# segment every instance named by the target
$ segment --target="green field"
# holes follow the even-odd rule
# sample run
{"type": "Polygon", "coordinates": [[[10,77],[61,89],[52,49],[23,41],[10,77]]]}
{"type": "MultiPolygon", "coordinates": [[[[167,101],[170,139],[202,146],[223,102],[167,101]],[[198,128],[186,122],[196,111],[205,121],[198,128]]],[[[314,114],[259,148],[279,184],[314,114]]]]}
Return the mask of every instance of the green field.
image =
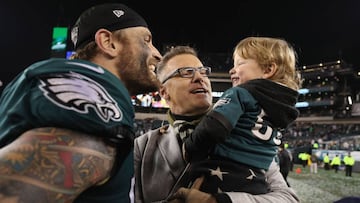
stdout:
{"type": "Polygon", "coordinates": [[[336,173],[332,170],[327,171],[319,167],[317,174],[311,174],[308,165],[305,169],[300,165],[295,165],[294,170],[289,173],[288,181],[291,186],[296,192],[299,198],[301,203],[331,203],[340,199],[344,197],[353,196],[360,197],[360,173],[354,173],[353,171],[352,177],[345,177],[345,171],[339,171],[336,173]],[[296,173],[296,168],[301,168],[301,173],[296,173]]]}

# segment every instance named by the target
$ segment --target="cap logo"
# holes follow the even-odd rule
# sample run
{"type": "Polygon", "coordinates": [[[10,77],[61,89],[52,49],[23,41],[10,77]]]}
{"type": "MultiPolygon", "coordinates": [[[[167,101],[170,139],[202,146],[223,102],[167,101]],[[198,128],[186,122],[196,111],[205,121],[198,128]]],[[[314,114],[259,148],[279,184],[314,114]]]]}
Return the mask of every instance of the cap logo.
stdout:
{"type": "Polygon", "coordinates": [[[118,18],[122,16],[122,14],[123,16],[125,12],[122,10],[113,10],[113,12],[118,18]]]}
{"type": "Polygon", "coordinates": [[[78,38],[78,33],[79,27],[77,26],[73,28],[71,32],[71,39],[75,46],[77,44],[78,38]]]}

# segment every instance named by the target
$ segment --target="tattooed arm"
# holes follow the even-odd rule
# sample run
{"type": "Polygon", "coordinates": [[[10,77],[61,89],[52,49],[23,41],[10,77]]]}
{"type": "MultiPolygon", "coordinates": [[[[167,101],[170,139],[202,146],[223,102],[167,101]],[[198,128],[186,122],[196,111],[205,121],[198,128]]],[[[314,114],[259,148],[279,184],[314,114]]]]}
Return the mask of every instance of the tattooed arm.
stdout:
{"type": "Polygon", "coordinates": [[[107,145],[100,139],[77,132],[69,130],[56,128],[38,128],[26,132],[13,142],[0,150],[0,202],[71,202],[83,191],[91,186],[100,184],[108,179],[115,155],[115,149],[107,145]]]}

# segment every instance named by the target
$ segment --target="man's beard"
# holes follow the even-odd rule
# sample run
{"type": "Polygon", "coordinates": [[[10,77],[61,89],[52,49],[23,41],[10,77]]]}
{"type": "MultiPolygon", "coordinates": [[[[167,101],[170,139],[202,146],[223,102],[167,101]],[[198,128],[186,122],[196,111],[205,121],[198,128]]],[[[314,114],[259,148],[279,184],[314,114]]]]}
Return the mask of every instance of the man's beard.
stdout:
{"type": "Polygon", "coordinates": [[[125,82],[128,89],[131,95],[141,94],[146,93],[158,91],[161,84],[160,83],[158,80],[150,75],[148,74],[150,74],[147,70],[143,72],[145,73],[137,73],[134,78],[133,76],[130,80],[130,78],[125,82]],[[147,77],[143,77],[145,76],[146,73],[147,75],[147,77]]]}

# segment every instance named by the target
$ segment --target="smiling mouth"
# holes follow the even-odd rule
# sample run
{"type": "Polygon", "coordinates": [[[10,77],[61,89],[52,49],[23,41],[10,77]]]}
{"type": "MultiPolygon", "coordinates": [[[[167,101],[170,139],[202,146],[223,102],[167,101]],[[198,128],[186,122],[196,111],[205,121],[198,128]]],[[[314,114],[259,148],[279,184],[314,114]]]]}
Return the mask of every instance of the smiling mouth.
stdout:
{"type": "Polygon", "coordinates": [[[156,78],[156,66],[152,64],[153,65],[149,65],[149,69],[153,74],[156,78]]]}
{"type": "Polygon", "coordinates": [[[239,81],[239,78],[231,78],[231,80],[233,83],[239,81]]]}
{"type": "Polygon", "coordinates": [[[206,89],[202,88],[199,88],[191,91],[192,94],[196,94],[203,93],[204,94],[208,92],[206,89]]]}

